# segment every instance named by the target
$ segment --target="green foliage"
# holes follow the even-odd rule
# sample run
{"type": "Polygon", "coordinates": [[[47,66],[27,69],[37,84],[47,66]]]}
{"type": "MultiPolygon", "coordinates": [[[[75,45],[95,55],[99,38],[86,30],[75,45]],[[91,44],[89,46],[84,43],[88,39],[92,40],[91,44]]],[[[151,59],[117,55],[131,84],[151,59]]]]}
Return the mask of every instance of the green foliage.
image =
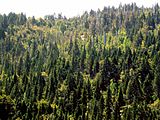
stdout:
{"type": "Polygon", "coordinates": [[[90,13],[85,12],[82,16],[68,19],[59,14],[57,19],[55,15],[46,15],[45,19],[32,17],[28,18],[23,13],[19,14],[11,13],[7,15],[0,15],[0,119],[24,119],[28,120],[33,119],[75,120],[98,120],[111,119],[118,120],[122,119],[127,120],[132,120],[136,119],[143,120],[147,120],[160,119],[160,73],[160,25],[160,8],[158,4],[150,8],[139,7],[134,4],[121,5],[117,8],[106,7],[102,10],[95,11],[91,10],[90,13]]]}

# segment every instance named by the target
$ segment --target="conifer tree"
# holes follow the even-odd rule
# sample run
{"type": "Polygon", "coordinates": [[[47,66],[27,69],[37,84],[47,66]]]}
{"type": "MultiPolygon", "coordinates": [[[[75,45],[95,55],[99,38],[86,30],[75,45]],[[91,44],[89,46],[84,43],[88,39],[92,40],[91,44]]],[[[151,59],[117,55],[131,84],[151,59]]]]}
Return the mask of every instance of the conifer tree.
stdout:
{"type": "Polygon", "coordinates": [[[143,86],[143,90],[146,102],[148,103],[152,102],[153,98],[152,100],[153,93],[153,90],[152,81],[150,77],[149,76],[148,74],[144,82],[143,86]]]}
{"type": "Polygon", "coordinates": [[[107,120],[111,119],[111,115],[112,109],[111,110],[112,106],[112,102],[111,93],[109,85],[107,89],[106,103],[106,118],[107,120]]]}

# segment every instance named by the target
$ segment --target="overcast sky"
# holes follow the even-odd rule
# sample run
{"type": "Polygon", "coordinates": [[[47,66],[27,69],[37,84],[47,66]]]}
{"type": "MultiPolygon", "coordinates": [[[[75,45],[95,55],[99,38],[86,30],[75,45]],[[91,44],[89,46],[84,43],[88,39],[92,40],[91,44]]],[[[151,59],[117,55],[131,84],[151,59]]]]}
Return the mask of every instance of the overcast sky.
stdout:
{"type": "Polygon", "coordinates": [[[42,17],[45,15],[56,13],[63,13],[64,16],[70,17],[78,15],[81,15],[85,10],[90,11],[91,9],[96,10],[99,8],[102,10],[104,7],[105,6],[113,6],[118,7],[121,2],[122,4],[136,2],[137,5],[140,6],[145,5],[143,6],[151,7],[157,3],[160,5],[160,0],[0,0],[0,13],[2,14],[6,13],[7,14],[10,12],[20,13],[21,12],[25,13],[28,16],[42,17]]]}

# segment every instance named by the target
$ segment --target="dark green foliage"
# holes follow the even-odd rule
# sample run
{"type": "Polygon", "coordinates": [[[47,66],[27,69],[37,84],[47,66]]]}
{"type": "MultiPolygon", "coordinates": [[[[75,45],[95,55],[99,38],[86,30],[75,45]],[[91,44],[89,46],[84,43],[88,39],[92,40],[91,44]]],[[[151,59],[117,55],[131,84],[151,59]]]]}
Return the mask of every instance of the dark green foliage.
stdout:
{"type": "Polygon", "coordinates": [[[121,88],[120,89],[118,96],[118,101],[117,99],[119,107],[121,107],[125,105],[125,103],[123,95],[121,88]]]}
{"type": "Polygon", "coordinates": [[[117,120],[151,120],[160,119],[160,112],[159,108],[160,104],[160,47],[160,8],[158,4],[150,8],[139,7],[134,4],[121,5],[117,8],[111,7],[106,7],[102,10],[95,11],[91,10],[90,13],[85,12],[82,16],[68,19],[59,13],[57,19],[55,15],[46,15],[45,19],[32,17],[28,18],[23,13],[17,14],[11,12],[7,15],[0,15],[0,119],[4,120],[11,119],[36,120],[34,119],[74,120],[108,120],[112,119],[117,120]]]}
{"type": "Polygon", "coordinates": [[[142,94],[141,85],[139,80],[138,73],[134,73],[134,72],[132,69],[130,72],[131,76],[129,77],[131,78],[128,84],[127,93],[126,92],[127,98],[131,101],[133,101],[134,96],[135,98],[136,99],[141,100],[142,98],[142,94]]]}
{"type": "Polygon", "coordinates": [[[112,105],[112,101],[110,88],[109,86],[107,89],[106,105],[106,118],[107,120],[111,119],[111,115],[112,109],[110,108],[114,107],[112,105]]]}
{"type": "Polygon", "coordinates": [[[150,79],[148,74],[147,76],[146,79],[144,82],[143,88],[144,96],[145,98],[143,99],[145,99],[147,103],[153,102],[152,95],[153,97],[153,89],[151,77],[150,79]]]}
{"type": "Polygon", "coordinates": [[[103,67],[101,73],[101,80],[100,87],[102,90],[106,90],[106,86],[107,88],[110,83],[111,75],[110,77],[111,73],[111,69],[110,66],[111,68],[110,61],[107,59],[109,58],[105,58],[103,67]]]}
{"type": "Polygon", "coordinates": [[[160,99],[160,80],[159,71],[155,76],[155,81],[154,79],[155,84],[154,82],[155,90],[156,94],[159,99],[160,99]]]}

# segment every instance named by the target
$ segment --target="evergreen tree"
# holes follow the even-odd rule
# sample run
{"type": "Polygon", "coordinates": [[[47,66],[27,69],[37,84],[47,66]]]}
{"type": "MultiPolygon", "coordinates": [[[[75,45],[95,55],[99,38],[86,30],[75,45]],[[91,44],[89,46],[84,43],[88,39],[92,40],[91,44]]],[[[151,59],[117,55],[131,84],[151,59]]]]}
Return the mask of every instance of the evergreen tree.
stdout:
{"type": "Polygon", "coordinates": [[[105,58],[104,64],[101,72],[101,81],[100,85],[102,90],[106,90],[106,88],[110,83],[110,73],[111,75],[110,70],[110,64],[108,58],[105,58]]]}
{"type": "Polygon", "coordinates": [[[139,79],[138,73],[134,73],[132,69],[130,72],[131,76],[131,79],[128,84],[127,93],[126,94],[128,99],[132,102],[132,100],[135,96],[135,99],[140,100],[141,100],[142,96],[142,92],[140,84],[139,79]]]}
{"type": "Polygon", "coordinates": [[[119,93],[118,97],[117,104],[119,104],[119,108],[120,107],[125,105],[125,103],[123,95],[121,87],[119,93]]]}
{"type": "Polygon", "coordinates": [[[155,76],[154,82],[154,86],[156,94],[156,95],[160,100],[160,82],[159,78],[160,78],[159,74],[158,70],[159,72],[159,64],[156,69],[157,70],[157,74],[155,76]]]}
{"type": "Polygon", "coordinates": [[[107,120],[111,119],[112,106],[112,102],[111,93],[109,85],[107,89],[106,103],[106,118],[107,120]]]}
{"type": "Polygon", "coordinates": [[[150,77],[149,76],[148,74],[144,82],[143,89],[144,94],[146,102],[149,103],[153,101],[152,97],[153,95],[153,90],[152,81],[150,77]]]}
{"type": "Polygon", "coordinates": [[[25,57],[25,64],[24,62],[26,70],[24,71],[28,74],[29,74],[30,68],[30,59],[29,52],[27,50],[25,57]]]}
{"type": "Polygon", "coordinates": [[[85,66],[86,53],[85,47],[84,45],[83,50],[81,54],[80,67],[82,72],[84,70],[85,66]]]}

